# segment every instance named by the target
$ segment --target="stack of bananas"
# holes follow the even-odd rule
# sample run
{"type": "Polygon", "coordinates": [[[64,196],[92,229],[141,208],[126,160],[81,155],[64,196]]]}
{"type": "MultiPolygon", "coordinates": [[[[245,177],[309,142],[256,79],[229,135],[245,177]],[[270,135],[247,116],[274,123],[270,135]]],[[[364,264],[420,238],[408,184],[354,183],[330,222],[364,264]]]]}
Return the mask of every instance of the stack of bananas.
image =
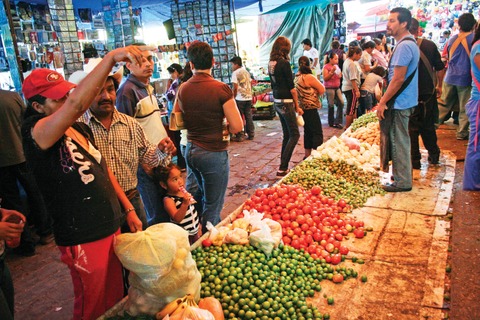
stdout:
{"type": "Polygon", "coordinates": [[[156,318],[157,320],[161,320],[168,315],[173,316],[180,313],[183,313],[188,306],[195,307],[199,308],[198,307],[198,306],[194,299],[194,295],[190,294],[186,294],[183,298],[179,298],[174,300],[166,305],[163,309],[156,314],[156,318]]]}

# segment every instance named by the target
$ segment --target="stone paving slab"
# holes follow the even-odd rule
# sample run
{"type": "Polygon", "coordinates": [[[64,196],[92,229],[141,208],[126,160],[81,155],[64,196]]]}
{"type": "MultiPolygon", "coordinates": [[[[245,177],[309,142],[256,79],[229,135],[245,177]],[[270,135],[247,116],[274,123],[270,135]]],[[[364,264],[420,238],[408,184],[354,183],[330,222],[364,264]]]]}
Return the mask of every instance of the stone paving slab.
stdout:
{"type": "Polygon", "coordinates": [[[377,196],[369,200],[366,207],[355,209],[351,214],[358,219],[364,221],[366,226],[370,226],[374,229],[363,239],[350,238],[346,240],[350,251],[348,258],[355,257],[364,259],[365,264],[353,264],[349,260],[344,266],[353,266],[359,274],[358,279],[349,279],[340,285],[325,281],[321,282],[322,292],[311,300],[323,312],[328,312],[333,319],[442,319],[445,273],[449,241],[448,234],[450,223],[444,220],[450,199],[454,174],[455,158],[451,153],[445,152],[442,156],[448,164],[427,172],[423,170],[415,172],[414,187],[412,192],[377,196]],[[324,296],[334,296],[335,302],[333,306],[328,306],[324,296]],[[366,275],[369,280],[365,283],[361,282],[361,275],[366,275]]]}

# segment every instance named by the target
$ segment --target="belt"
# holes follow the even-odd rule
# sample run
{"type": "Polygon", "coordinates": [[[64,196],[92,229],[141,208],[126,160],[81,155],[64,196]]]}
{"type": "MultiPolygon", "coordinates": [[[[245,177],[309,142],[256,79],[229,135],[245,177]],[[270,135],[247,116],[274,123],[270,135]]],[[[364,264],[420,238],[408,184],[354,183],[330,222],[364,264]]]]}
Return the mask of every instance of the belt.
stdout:
{"type": "Polygon", "coordinates": [[[292,103],[294,102],[293,99],[274,99],[274,102],[277,103],[292,103]]]}

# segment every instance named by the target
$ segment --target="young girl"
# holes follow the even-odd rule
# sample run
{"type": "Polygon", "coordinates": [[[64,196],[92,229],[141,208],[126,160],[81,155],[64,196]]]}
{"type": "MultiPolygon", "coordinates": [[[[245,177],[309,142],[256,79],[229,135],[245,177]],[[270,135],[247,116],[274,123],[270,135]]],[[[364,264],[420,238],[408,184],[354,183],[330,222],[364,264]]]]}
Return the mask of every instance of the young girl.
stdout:
{"type": "Polygon", "coordinates": [[[186,230],[189,234],[189,239],[191,245],[199,238],[198,232],[199,228],[199,217],[194,205],[193,206],[194,201],[192,195],[185,190],[184,185],[184,180],[181,174],[180,168],[172,163],[165,167],[159,166],[154,169],[154,179],[166,192],[163,201],[165,210],[169,215],[172,222],[177,224],[186,230]]]}

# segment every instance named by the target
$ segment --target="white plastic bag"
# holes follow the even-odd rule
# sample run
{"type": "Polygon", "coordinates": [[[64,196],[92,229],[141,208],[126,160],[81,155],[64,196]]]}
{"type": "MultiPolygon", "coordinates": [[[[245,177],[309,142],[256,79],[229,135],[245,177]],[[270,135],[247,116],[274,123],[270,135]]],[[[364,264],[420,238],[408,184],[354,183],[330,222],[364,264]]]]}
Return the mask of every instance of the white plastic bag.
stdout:
{"type": "Polygon", "coordinates": [[[129,280],[130,284],[129,295],[125,308],[131,316],[136,316],[139,312],[153,315],[160,310],[169,302],[188,293],[193,294],[197,301],[200,297],[200,288],[201,276],[191,255],[188,234],[183,228],[171,223],[161,223],[150,227],[141,232],[121,234],[115,238],[115,252],[124,267],[130,270],[129,280]]]}
{"type": "Polygon", "coordinates": [[[269,226],[264,222],[263,222],[256,231],[250,233],[249,243],[265,253],[269,257],[275,246],[275,241],[272,236],[269,226]]]}
{"type": "Polygon", "coordinates": [[[272,238],[273,239],[275,244],[275,249],[279,245],[282,239],[282,227],[280,223],[271,219],[267,218],[266,217],[263,221],[267,224],[270,229],[271,234],[272,238]]]}
{"type": "Polygon", "coordinates": [[[227,233],[224,239],[224,243],[237,244],[244,245],[249,243],[248,233],[246,230],[239,228],[235,228],[227,233]]]}

